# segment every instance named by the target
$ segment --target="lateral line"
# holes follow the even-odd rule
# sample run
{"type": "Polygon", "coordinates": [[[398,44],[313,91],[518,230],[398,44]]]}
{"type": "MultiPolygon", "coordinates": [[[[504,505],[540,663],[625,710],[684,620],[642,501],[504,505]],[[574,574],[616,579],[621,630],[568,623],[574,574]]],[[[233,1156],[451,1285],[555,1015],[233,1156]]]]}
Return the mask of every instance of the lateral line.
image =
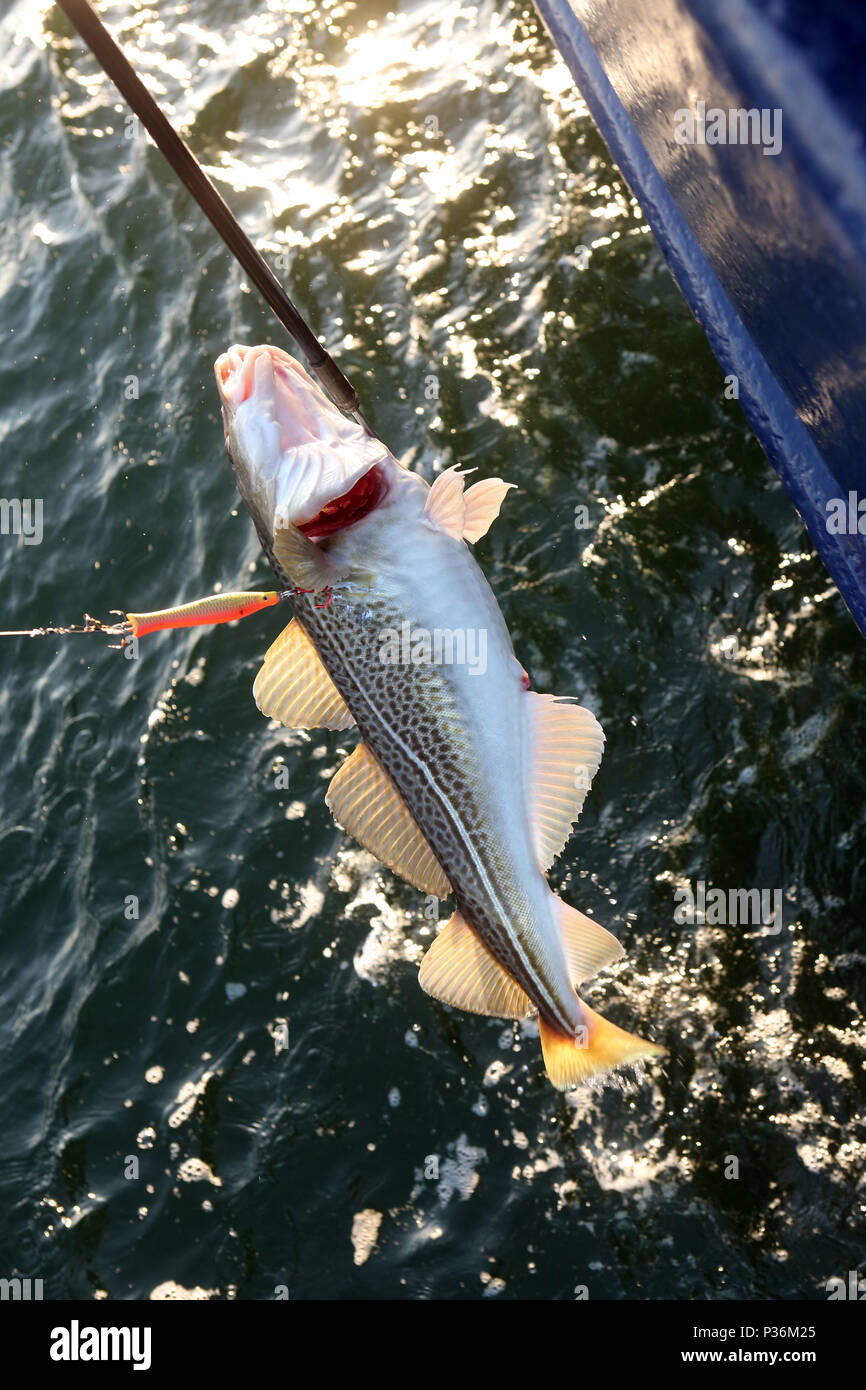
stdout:
{"type": "Polygon", "coordinates": [[[358,689],[363,695],[384,732],[397,743],[409,759],[423,775],[437,796],[441,805],[451,817],[453,824],[460,833],[484,885],[506,928],[508,938],[537,990],[538,994],[548,1005],[548,1012],[567,1035],[571,1033],[572,1025],[565,1019],[537,972],[537,968],[512,930],[507,914],[487,874],[485,867],[478,857],[459,815],[424,763],[420,761],[400,737],[384,720],[378,708],[372,700],[366,687],[353,669],[352,674],[358,689]]]}

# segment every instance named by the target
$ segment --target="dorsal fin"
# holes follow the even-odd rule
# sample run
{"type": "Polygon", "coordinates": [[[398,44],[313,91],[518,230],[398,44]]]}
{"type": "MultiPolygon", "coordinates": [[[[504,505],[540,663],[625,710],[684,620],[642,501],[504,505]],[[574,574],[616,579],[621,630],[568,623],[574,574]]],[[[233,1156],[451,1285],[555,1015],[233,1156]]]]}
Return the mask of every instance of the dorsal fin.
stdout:
{"type": "Polygon", "coordinates": [[[326,802],[338,824],[388,867],[422,892],[445,898],[451,893],[450,883],[418,826],[393,783],[367,746],[361,743],[337,771],[328,788],[326,802]]]}
{"type": "Polygon", "coordinates": [[[453,538],[474,542],[483,537],[498,514],[507,491],[517,485],[495,478],[480,480],[464,492],[464,477],[473,470],[459,471],[455,464],[441,473],[433,483],[425,505],[425,514],[428,520],[453,538]]]}
{"type": "Polygon", "coordinates": [[[253,686],[254,699],[262,713],[287,727],[345,729],[353,727],[355,720],[323,664],[312,641],[299,621],[293,619],[268,650],[253,686]]]}
{"type": "Polygon", "coordinates": [[[562,849],[582,808],[588,790],[600,763],[604,742],[604,734],[598,722],[590,712],[577,704],[550,695],[534,693],[526,694],[529,719],[526,758],[527,783],[529,787],[531,823],[539,866],[544,873],[562,849]]]}
{"type": "Polygon", "coordinates": [[[464,492],[465,515],[463,538],[472,544],[482,538],[498,515],[508,490],[517,487],[512,483],[508,483],[497,477],[477,481],[464,492]]]}
{"type": "Polygon", "coordinates": [[[466,513],[464,494],[463,474],[457,470],[459,466],[455,465],[443,471],[435,480],[427,497],[424,510],[426,519],[445,533],[459,540],[463,535],[466,513]]]}
{"type": "Polygon", "coordinates": [[[506,1018],[524,1018],[537,1011],[524,990],[494,958],[459,912],[454,913],[423,957],[418,980],[425,991],[443,1002],[473,1013],[506,1018]]]}

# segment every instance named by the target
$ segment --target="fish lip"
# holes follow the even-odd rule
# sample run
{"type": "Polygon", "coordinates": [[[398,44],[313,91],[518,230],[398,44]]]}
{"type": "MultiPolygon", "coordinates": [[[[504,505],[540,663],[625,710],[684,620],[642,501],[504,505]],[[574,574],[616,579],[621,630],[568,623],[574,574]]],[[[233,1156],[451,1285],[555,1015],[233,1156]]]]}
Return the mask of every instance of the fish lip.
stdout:
{"type": "Polygon", "coordinates": [[[303,370],[284,350],[272,345],[249,346],[234,344],[216,358],[214,369],[221,402],[232,414],[236,414],[239,408],[251,396],[256,363],[260,356],[264,356],[284,367],[291,369],[303,370]]]}

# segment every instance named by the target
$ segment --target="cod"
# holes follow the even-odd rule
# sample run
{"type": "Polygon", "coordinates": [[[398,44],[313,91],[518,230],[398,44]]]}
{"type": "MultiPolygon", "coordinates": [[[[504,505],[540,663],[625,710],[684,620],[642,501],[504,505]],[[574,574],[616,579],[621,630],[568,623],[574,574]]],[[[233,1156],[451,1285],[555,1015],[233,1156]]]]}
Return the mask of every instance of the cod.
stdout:
{"type": "Polygon", "coordinates": [[[337,824],[383,863],[423,893],[453,899],[455,910],[422,959],[419,977],[423,990],[450,1007],[509,1020],[537,1016],[545,1067],[554,1086],[562,1090],[623,1064],[659,1055],[664,1050],[603,1019],[578,996],[577,988],[624,953],[612,933],[552,893],[545,875],[571,833],[602,755],[604,736],[595,716],[573,700],[531,691],[498,605],[470,547],[490,528],[511,485],[493,477],[467,486],[457,466],[444,470],[431,486],[399,462],[384,444],[334,407],[299,364],[275,346],[231,347],[215,363],[227,445],[239,490],[280,583],[294,594],[294,618],[267,652],[252,691],[261,713],[289,728],[359,729],[360,742],[331,781],[325,798],[337,824]]]}

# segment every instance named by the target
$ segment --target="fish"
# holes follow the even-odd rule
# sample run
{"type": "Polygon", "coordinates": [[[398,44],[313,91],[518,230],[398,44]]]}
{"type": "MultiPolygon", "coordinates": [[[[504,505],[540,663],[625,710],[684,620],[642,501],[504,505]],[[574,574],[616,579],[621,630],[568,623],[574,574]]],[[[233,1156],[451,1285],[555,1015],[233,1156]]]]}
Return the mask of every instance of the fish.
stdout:
{"type": "Polygon", "coordinates": [[[472,1013],[506,1019],[536,1018],[548,1078],[558,1090],[664,1053],[664,1048],[627,1032],[593,1010],[576,990],[623,955],[621,943],[599,923],[553,894],[546,873],[568,840],[601,759],[605,736],[595,716],[572,698],[534,691],[516,655],[499,605],[471,549],[494,522],[513,484],[494,477],[470,483],[458,465],[443,469],[431,484],[401,463],[383,442],[337,409],[300,364],[276,346],[232,346],[214,363],[227,448],[239,490],[282,589],[293,593],[293,619],[267,650],[252,690],[260,712],[287,728],[359,730],[360,742],[333,777],[325,797],[336,823],[385,865],[425,895],[455,900],[452,914],[422,958],[418,979],[423,990],[441,1003],[472,1013]]]}

